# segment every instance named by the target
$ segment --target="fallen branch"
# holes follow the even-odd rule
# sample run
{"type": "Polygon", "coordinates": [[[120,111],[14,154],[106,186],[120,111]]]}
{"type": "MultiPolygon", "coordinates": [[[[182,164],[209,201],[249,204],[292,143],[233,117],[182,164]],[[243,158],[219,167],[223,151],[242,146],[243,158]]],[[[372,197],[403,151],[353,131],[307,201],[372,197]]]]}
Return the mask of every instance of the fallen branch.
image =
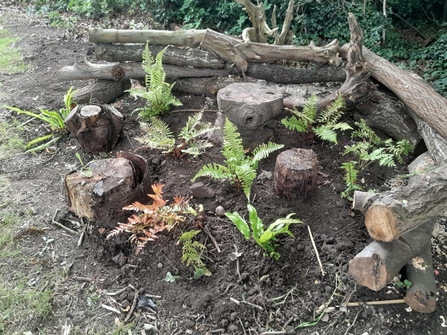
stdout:
{"type": "Polygon", "coordinates": [[[317,259],[320,269],[321,272],[323,277],[325,276],[325,272],[323,268],[323,266],[320,259],[318,250],[315,243],[311,230],[310,226],[307,226],[308,228],[309,235],[314,249],[316,254],[317,259]]]}
{"type": "Polygon", "coordinates": [[[63,225],[55,220],[55,218],[59,210],[58,208],[55,212],[51,221],[53,224],[61,228],[67,232],[73,235],[77,235],[79,233],[63,225]]]}
{"type": "Polygon", "coordinates": [[[128,322],[132,315],[135,308],[136,307],[139,295],[139,290],[135,290],[135,293],[132,305],[124,321],[124,323],[128,322]]]}

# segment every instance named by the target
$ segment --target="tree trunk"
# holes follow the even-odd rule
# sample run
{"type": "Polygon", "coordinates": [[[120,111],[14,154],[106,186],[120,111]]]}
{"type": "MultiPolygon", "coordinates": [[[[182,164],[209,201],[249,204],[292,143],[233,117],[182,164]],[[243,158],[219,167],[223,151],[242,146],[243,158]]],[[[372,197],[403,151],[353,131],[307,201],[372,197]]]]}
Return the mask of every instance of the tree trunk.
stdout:
{"type": "Polygon", "coordinates": [[[287,199],[301,199],[305,200],[317,191],[318,167],[318,162],[316,154],[311,150],[296,148],[284,151],[279,154],[276,161],[274,175],[274,189],[277,194],[287,199]]]}
{"type": "Polygon", "coordinates": [[[76,137],[81,146],[82,151],[95,154],[101,152],[108,152],[114,149],[124,127],[124,116],[113,107],[109,105],[103,105],[89,104],[87,105],[80,105],[74,108],[67,116],[64,122],[71,134],[76,137]]]}
{"type": "Polygon", "coordinates": [[[79,104],[84,104],[92,102],[99,103],[107,104],[112,102],[116,99],[124,94],[126,90],[131,89],[131,84],[129,79],[125,79],[120,81],[106,80],[99,80],[80,89],[75,92],[73,96],[73,101],[79,104]]]}
{"type": "MultiPolygon", "coordinates": [[[[78,62],[72,66],[65,66],[54,74],[53,81],[60,81],[83,80],[94,79],[103,79],[108,80],[113,79],[113,75],[112,70],[117,68],[116,65],[110,64],[94,64],[85,60],[78,62]]],[[[207,77],[228,75],[227,71],[219,69],[199,69],[182,67],[167,64],[163,66],[167,78],[194,77],[207,77]]],[[[120,63],[118,67],[123,70],[125,74],[122,78],[139,79],[144,78],[146,74],[142,66],[142,63],[120,63]]]]}
{"type": "MultiPolygon", "coordinates": [[[[223,61],[217,58],[213,57],[207,52],[199,49],[184,48],[170,46],[164,53],[162,60],[164,64],[169,64],[187,67],[221,69],[225,65],[223,61]]],[[[121,44],[95,44],[95,55],[97,60],[105,60],[111,62],[122,62],[126,61],[135,62],[142,62],[142,56],[145,46],[140,44],[131,45],[121,44]]],[[[166,47],[152,44],[149,48],[151,55],[155,58],[158,53],[166,47]]]]}
{"type": "Polygon", "coordinates": [[[137,201],[145,202],[148,193],[152,193],[150,173],[145,159],[136,155],[124,152],[119,152],[115,158],[92,161],[87,167],[80,171],[73,171],[65,176],[65,187],[69,209],[79,217],[88,219],[110,228],[115,226],[117,222],[125,220],[128,214],[121,210],[123,207],[137,201]],[[89,171],[90,175],[85,175],[89,171]]]}
{"type": "Polygon", "coordinates": [[[175,31],[153,30],[126,30],[104,29],[93,29],[89,31],[89,41],[95,43],[145,43],[149,41],[149,45],[163,45],[188,46],[193,48],[198,47],[204,36],[206,30],[179,30],[175,31]]]}

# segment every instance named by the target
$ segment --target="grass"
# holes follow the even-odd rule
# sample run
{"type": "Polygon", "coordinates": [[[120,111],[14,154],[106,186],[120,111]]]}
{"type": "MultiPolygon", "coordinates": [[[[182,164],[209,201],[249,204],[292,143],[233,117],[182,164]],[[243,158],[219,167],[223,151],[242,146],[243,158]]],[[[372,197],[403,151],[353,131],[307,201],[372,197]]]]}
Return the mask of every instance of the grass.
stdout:
{"type": "Polygon", "coordinates": [[[21,135],[23,128],[20,124],[18,120],[14,120],[6,123],[6,121],[0,122],[0,160],[4,161],[9,158],[14,154],[18,152],[23,151],[25,147],[25,142],[21,135]]]}
{"type": "Polygon", "coordinates": [[[24,72],[27,68],[25,63],[23,62],[21,53],[18,49],[14,48],[14,43],[20,39],[18,38],[13,38],[8,36],[8,31],[4,29],[0,29],[0,74],[12,74],[24,72]]]}

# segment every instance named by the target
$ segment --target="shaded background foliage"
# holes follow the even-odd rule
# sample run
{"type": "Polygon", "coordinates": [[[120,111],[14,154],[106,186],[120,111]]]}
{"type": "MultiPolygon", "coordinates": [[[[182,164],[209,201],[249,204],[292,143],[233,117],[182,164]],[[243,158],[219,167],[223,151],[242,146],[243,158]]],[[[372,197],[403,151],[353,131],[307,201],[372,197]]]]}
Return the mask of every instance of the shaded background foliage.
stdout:
{"type": "MultiPolygon", "coordinates": [[[[364,44],[378,54],[393,62],[417,72],[433,85],[437,90],[447,96],[447,31],[446,27],[447,9],[447,0],[389,0],[385,2],[386,16],[383,12],[385,0],[296,0],[291,28],[295,32],[294,44],[308,44],[311,40],[321,45],[337,38],[341,44],[349,42],[349,29],[347,21],[347,14],[352,11],[364,31],[364,44]]],[[[57,23],[60,13],[68,13],[83,17],[98,19],[108,16],[125,15],[130,19],[137,14],[149,13],[168,29],[172,22],[186,29],[195,29],[210,28],[227,34],[238,35],[242,30],[250,25],[247,14],[241,10],[242,6],[233,0],[17,0],[23,5],[28,6],[28,11],[41,12],[57,23]]],[[[278,24],[282,24],[287,8],[288,0],[264,0],[263,5],[269,21],[275,4],[277,7],[276,16],[278,24]]]]}

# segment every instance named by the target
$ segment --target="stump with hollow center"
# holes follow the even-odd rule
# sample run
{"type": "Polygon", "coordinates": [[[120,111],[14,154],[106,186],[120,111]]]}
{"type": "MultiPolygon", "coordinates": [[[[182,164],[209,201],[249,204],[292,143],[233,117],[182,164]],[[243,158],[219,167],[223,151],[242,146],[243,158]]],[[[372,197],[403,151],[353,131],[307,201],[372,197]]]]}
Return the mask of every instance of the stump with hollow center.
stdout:
{"type": "Polygon", "coordinates": [[[278,156],[276,162],[274,176],[274,188],[276,193],[280,196],[290,200],[299,199],[305,200],[317,191],[318,168],[318,162],[316,154],[311,150],[295,148],[281,152],[278,156]]]}

